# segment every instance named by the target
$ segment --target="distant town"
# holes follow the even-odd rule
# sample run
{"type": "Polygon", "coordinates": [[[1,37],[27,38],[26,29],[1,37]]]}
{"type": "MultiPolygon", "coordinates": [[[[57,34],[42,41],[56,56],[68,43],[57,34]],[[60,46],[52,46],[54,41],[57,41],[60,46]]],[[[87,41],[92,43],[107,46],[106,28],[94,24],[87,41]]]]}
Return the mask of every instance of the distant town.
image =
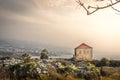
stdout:
{"type": "Polygon", "coordinates": [[[40,45],[24,42],[25,41],[21,42],[23,41],[18,41],[14,40],[16,41],[12,40],[14,41],[6,40],[0,40],[0,56],[5,56],[18,57],[25,53],[27,53],[33,57],[39,58],[40,54],[43,48],[44,50],[44,48],[47,49],[49,51],[49,55],[50,57],[63,58],[61,57],[65,58],[69,58],[73,56],[73,51],[71,50],[70,52],[70,49],[66,48],[57,48],[53,46],[48,47],[50,46],[47,45],[39,44],[40,45]]]}

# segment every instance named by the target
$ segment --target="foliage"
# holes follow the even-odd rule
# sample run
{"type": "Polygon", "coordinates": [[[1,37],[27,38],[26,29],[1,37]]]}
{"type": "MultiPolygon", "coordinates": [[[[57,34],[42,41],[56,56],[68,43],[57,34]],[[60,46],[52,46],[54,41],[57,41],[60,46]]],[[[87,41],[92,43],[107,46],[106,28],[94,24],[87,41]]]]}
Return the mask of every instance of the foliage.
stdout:
{"type": "Polygon", "coordinates": [[[112,67],[120,67],[120,61],[118,60],[111,60],[109,66],[112,67]]]}
{"type": "MultiPolygon", "coordinates": [[[[45,63],[44,60],[37,61],[37,62],[33,60],[32,61],[25,63],[23,62],[16,64],[8,66],[7,70],[5,71],[7,75],[8,80],[12,79],[15,80],[24,80],[22,79],[26,80],[119,80],[120,78],[120,68],[118,67],[115,68],[111,67],[103,67],[103,69],[104,75],[102,79],[101,79],[100,70],[94,65],[89,62],[81,61],[83,62],[77,62],[73,61],[75,62],[67,61],[58,61],[54,62],[54,65],[53,62],[49,62],[49,60],[45,60],[47,61],[45,63]]],[[[3,71],[0,72],[1,73],[3,73],[3,71]]],[[[0,76],[2,76],[1,74],[0,76]]]]}
{"type": "MultiPolygon", "coordinates": [[[[105,64],[106,64],[106,61],[110,61],[103,58],[103,59],[100,60],[102,61],[93,61],[91,64],[91,62],[83,61],[71,61],[67,60],[55,61],[51,62],[51,59],[42,59],[37,61],[35,60],[34,59],[27,62],[23,62],[23,61],[19,63],[13,64],[11,65],[10,63],[8,66],[2,67],[1,65],[0,70],[0,79],[7,80],[115,80],[119,80],[120,78],[120,67],[111,67],[105,66],[101,67],[102,69],[102,79],[101,79],[101,75],[100,72],[99,67],[96,67],[93,63],[101,65],[101,62],[105,64]]],[[[25,60],[30,56],[28,54],[24,54],[23,56],[22,54],[22,59],[26,59],[25,60]]]]}
{"type": "Polygon", "coordinates": [[[40,59],[48,59],[48,51],[45,49],[43,49],[41,53],[40,59]]]}
{"type": "Polygon", "coordinates": [[[96,68],[95,65],[94,65],[89,62],[81,61],[83,62],[79,62],[77,63],[76,61],[76,64],[80,64],[78,66],[74,65],[70,64],[72,65],[63,65],[63,64],[58,67],[58,69],[59,69],[61,74],[70,75],[70,74],[74,76],[75,77],[80,78],[84,78],[86,80],[100,80],[100,73],[99,69],[96,68]]]}
{"type": "MultiPolygon", "coordinates": [[[[120,60],[108,60],[110,61],[107,63],[110,63],[105,66],[116,67],[120,67],[120,60]]],[[[101,61],[97,60],[93,60],[92,62],[95,66],[100,67],[100,65],[101,67],[101,61]]],[[[103,65],[105,65],[105,61],[104,64],[102,64],[103,65]]]]}
{"type": "Polygon", "coordinates": [[[106,58],[102,58],[100,62],[101,66],[108,66],[109,64],[109,60],[106,58]]]}
{"type": "Polygon", "coordinates": [[[26,53],[25,53],[21,56],[25,63],[30,61],[30,55],[26,53]]]}
{"type": "Polygon", "coordinates": [[[99,60],[93,60],[92,62],[95,66],[100,67],[101,65],[99,60]]]}

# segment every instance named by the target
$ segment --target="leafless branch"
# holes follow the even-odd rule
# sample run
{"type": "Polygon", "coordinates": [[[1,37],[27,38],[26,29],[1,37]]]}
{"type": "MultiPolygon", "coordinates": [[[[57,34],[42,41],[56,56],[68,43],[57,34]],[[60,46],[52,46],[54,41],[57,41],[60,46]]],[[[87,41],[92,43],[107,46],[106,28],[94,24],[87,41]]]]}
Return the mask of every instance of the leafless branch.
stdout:
{"type": "Polygon", "coordinates": [[[110,7],[115,10],[119,12],[120,12],[119,10],[114,8],[113,6],[119,3],[120,3],[120,0],[115,0],[117,1],[113,3],[112,0],[110,0],[111,3],[107,5],[103,6],[92,6],[88,5],[87,7],[84,5],[85,4],[80,1],[82,0],[76,0],[77,3],[84,8],[87,13],[87,15],[93,14],[95,12],[101,9],[104,9],[110,7]],[[90,11],[90,9],[95,9],[92,11],[90,11]]]}
{"type": "MultiPolygon", "coordinates": [[[[120,12],[120,10],[117,9],[112,6],[111,7],[112,9],[118,12],[120,12]]],[[[112,0],[110,0],[111,4],[113,4],[112,0]]],[[[119,0],[119,1],[120,1],[120,0],[119,0]]]]}

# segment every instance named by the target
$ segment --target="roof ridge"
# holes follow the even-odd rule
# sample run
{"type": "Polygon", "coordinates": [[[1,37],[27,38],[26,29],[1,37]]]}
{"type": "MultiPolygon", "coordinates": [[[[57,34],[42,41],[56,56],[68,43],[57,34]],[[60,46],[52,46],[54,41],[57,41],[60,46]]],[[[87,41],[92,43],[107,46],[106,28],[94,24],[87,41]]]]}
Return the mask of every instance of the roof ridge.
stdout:
{"type": "Polygon", "coordinates": [[[83,43],[81,44],[75,48],[79,48],[83,49],[88,48],[93,48],[85,43],[83,43]]]}

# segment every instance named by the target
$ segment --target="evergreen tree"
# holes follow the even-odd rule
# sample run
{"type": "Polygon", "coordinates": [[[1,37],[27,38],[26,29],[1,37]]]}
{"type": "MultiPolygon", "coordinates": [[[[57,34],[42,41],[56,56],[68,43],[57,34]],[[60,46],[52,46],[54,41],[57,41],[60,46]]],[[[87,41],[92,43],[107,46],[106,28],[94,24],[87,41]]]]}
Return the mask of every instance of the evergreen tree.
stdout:
{"type": "Polygon", "coordinates": [[[41,53],[40,59],[48,59],[48,51],[45,49],[43,49],[41,53]]]}

